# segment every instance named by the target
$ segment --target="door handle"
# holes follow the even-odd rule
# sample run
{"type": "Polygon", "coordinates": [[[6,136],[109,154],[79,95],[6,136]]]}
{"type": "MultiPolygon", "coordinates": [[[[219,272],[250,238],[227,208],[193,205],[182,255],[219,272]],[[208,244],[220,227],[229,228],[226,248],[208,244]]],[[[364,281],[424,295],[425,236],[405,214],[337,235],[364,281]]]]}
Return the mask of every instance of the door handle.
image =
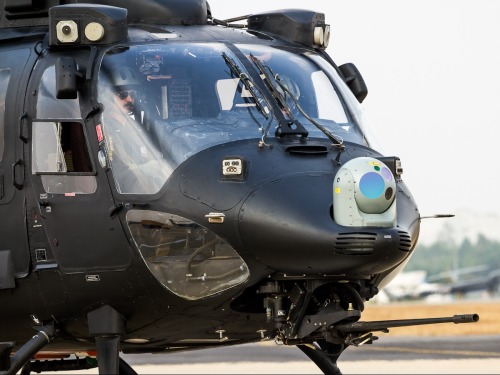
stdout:
{"type": "Polygon", "coordinates": [[[19,166],[23,166],[24,164],[23,160],[21,159],[19,159],[13,163],[12,166],[12,182],[15,187],[19,190],[20,190],[23,188],[24,182],[24,172],[23,170],[23,175],[22,182],[20,183],[17,182],[16,177],[16,167],[19,166]]]}
{"type": "Polygon", "coordinates": [[[28,137],[29,136],[25,135],[25,128],[26,120],[28,116],[27,112],[24,112],[19,118],[19,138],[25,143],[27,143],[28,139],[28,137]]]}

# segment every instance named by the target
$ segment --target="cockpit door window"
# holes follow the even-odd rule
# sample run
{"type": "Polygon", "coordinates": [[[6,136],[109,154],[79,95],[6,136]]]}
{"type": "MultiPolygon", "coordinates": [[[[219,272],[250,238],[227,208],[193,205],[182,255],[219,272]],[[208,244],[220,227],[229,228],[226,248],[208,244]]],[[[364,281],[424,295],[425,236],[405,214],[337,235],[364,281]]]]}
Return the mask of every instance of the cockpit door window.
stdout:
{"type": "Polygon", "coordinates": [[[90,162],[90,158],[86,149],[82,124],[78,122],[33,122],[33,136],[35,140],[33,143],[33,172],[38,173],[42,173],[91,172],[92,168],[90,162]]]}
{"type": "Polygon", "coordinates": [[[56,86],[55,67],[50,65],[43,74],[39,88],[37,105],[36,107],[38,119],[80,119],[81,115],[80,111],[79,98],[73,99],[56,99],[56,86]]]}
{"type": "Polygon", "coordinates": [[[34,121],[33,125],[32,160],[32,172],[36,174],[42,174],[42,181],[45,191],[49,193],[60,194],[74,193],[79,194],[90,194],[95,192],[97,187],[95,176],[89,175],[93,170],[85,140],[82,123],[72,122],[34,121]]]}
{"type": "Polygon", "coordinates": [[[90,155],[84,127],[80,111],[79,99],[56,99],[55,70],[54,66],[49,66],[44,72],[40,80],[38,99],[36,106],[36,119],[32,123],[32,173],[40,175],[44,190],[48,193],[59,194],[93,194],[97,188],[95,173],[90,155]]]}

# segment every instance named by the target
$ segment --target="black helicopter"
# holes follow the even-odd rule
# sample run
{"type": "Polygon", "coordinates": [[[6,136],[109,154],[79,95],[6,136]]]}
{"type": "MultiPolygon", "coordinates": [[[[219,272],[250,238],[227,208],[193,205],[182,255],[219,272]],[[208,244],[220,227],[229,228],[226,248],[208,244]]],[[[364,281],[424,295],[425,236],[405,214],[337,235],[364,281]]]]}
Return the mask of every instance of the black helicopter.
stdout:
{"type": "Polygon", "coordinates": [[[359,321],[365,304],[405,266],[416,244],[421,220],[417,206],[403,181],[400,159],[377,152],[360,105],[368,89],[353,63],[337,66],[326,52],[331,30],[321,12],[289,9],[223,20],[214,18],[205,0],[101,0],[89,4],[67,0],[0,0],[0,374],[80,369],[98,366],[100,373],[135,373],[118,353],[164,353],[269,340],[297,346],[326,373],[340,373],[336,361],[346,347],[374,341],[373,332],[404,325],[478,321],[477,314],[440,318],[370,322],[359,321]]]}

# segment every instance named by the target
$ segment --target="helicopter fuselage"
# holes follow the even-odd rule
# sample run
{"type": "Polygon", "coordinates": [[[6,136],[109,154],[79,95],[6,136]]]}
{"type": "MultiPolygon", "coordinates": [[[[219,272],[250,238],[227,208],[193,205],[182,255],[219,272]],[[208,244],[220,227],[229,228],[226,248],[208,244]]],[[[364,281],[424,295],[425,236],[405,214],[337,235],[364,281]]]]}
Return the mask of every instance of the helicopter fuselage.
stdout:
{"type": "MultiPolygon", "coordinates": [[[[0,152],[0,257],[3,265],[0,271],[0,338],[21,343],[32,337],[34,327],[53,321],[57,335],[43,350],[68,353],[95,351],[95,337],[118,336],[122,352],[164,352],[277,338],[288,343],[309,343],[321,339],[340,343],[345,337],[334,326],[359,320],[364,301],[373,297],[407,263],[418,238],[420,217],[415,202],[402,179],[399,158],[382,155],[371,140],[357,99],[347,84],[346,70],[336,66],[321,46],[296,40],[269,31],[264,20],[255,15],[248,30],[215,24],[165,25],[123,24],[120,13],[105,6],[57,7],[47,30],[43,25],[13,31],[0,41],[0,107],[3,111],[3,148],[0,152]],[[105,28],[92,25],[82,36],[85,20],[96,8],[112,19],[105,28]],[[124,112],[119,103],[124,95],[136,95],[134,105],[124,112]]],[[[319,13],[289,11],[291,19],[306,20],[327,32],[319,13]]]]}

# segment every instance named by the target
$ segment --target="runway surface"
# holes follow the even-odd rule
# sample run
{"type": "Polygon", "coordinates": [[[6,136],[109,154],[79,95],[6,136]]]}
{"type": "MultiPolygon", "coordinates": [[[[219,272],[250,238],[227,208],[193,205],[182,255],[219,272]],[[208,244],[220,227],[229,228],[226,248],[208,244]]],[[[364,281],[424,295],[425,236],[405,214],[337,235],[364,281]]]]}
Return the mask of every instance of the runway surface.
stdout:
{"type": "MultiPolygon", "coordinates": [[[[338,364],[343,374],[500,374],[500,335],[488,336],[442,337],[420,337],[416,338],[402,337],[383,337],[374,344],[348,348],[341,357],[338,364]]],[[[298,349],[293,347],[281,347],[269,342],[257,344],[251,344],[233,347],[176,353],[168,355],[124,355],[123,357],[138,373],[149,374],[166,374],[181,373],[186,374],[219,373],[234,374],[238,373],[247,374],[320,374],[320,370],[298,349]]]]}
{"type": "MultiPolygon", "coordinates": [[[[374,344],[348,348],[340,358],[338,365],[343,374],[500,374],[500,335],[437,337],[383,337],[374,344]]],[[[319,368],[304,355],[299,349],[294,347],[278,346],[271,342],[265,342],[224,348],[165,354],[152,354],[122,355],[138,374],[317,374],[322,374],[319,368]]],[[[68,374],[98,374],[98,369],[73,371],[68,374]]],[[[45,374],[60,375],[59,371],[45,374]]]]}

